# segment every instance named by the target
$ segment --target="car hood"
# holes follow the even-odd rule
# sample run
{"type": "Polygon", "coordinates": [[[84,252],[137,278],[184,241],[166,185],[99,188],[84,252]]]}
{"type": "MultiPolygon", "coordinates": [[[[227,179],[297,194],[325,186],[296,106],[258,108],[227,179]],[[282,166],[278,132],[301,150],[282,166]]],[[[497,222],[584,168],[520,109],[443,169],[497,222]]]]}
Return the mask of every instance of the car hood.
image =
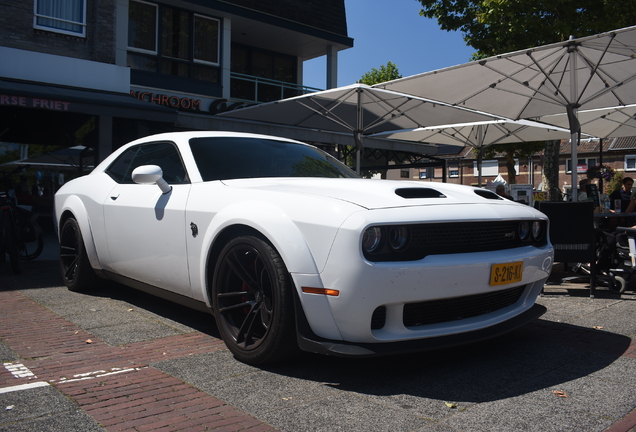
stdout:
{"type": "Polygon", "coordinates": [[[354,204],[367,209],[375,209],[432,205],[467,204],[471,203],[480,204],[489,203],[503,205],[521,205],[500,198],[492,192],[474,187],[443,183],[360,179],[299,178],[265,178],[259,179],[226,180],[222,182],[230,187],[249,189],[258,189],[299,194],[307,194],[339,200],[354,204]]]}

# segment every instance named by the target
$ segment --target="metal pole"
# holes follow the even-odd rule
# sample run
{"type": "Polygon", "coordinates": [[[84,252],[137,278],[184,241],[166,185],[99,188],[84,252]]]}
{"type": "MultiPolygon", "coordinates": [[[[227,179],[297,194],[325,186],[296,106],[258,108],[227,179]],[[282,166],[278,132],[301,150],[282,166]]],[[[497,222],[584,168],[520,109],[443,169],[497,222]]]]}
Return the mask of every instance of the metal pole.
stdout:
{"type": "MultiPolygon", "coordinates": [[[[572,164],[571,180],[572,202],[577,202],[578,174],[578,147],[579,127],[575,129],[573,122],[576,120],[577,114],[577,109],[574,104],[578,102],[577,87],[578,85],[576,71],[577,73],[577,59],[575,47],[570,47],[570,103],[571,107],[569,112],[571,139],[571,156],[572,164]]],[[[573,39],[572,35],[569,39],[573,39]]]]}
{"type": "MultiPolygon", "coordinates": [[[[603,165],[603,138],[599,138],[599,165],[603,165]]],[[[603,181],[602,176],[599,180],[599,193],[604,193],[603,185],[603,181]]]]}
{"type": "Polygon", "coordinates": [[[477,160],[478,176],[478,187],[482,188],[482,171],[483,147],[484,135],[482,126],[478,124],[477,129],[477,133],[476,137],[478,146],[478,156],[477,160]]]}
{"type": "Polygon", "coordinates": [[[359,176],[361,172],[361,155],[363,147],[362,138],[363,112],[361,107],[362,103],[361,99],[362,97],[362,91],[358,87],[357,92],[357,127],[354,136],[356,148],[356,172],[359,176]]]}

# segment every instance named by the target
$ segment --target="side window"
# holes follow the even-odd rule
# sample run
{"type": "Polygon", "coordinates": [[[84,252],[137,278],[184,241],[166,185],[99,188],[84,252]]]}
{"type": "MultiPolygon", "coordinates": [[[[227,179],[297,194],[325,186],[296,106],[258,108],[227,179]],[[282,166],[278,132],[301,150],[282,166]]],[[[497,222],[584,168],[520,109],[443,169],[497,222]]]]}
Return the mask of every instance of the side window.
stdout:
{"type": "Polygon", "coordinates": [[[184,166],[177,148],[172,143],[166,142],[159,142],[155,143],[145,144],[129,148],[121,155],[107,168],[106,173],[118,183],[132,184],[132,171],[136,168],[143,165],[157,165],[161,167],[163,171],[163,178],[170,184],[183,184],[189,182],[184,166]]]}

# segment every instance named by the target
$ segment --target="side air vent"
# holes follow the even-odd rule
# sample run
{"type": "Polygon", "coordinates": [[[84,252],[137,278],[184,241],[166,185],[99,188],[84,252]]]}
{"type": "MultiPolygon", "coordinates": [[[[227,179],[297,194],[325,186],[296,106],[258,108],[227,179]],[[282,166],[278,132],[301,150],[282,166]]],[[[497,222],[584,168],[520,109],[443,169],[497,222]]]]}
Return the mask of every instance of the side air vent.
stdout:
{"type": "Polygon", "coordinates": [[[489,190],[485,189],[475,189],[474,192],[478,195],[484,198],[489,199],[499,200],[504,199],[500,197],[500,196],[493,192],[489,190]]]}
{"type": "Polygon", "coordinates": [[[423,188],[402,188],[394,190],[397,195],[407,199],[422,198],[447,198],[444,194],[435,189],[423,188]]]}

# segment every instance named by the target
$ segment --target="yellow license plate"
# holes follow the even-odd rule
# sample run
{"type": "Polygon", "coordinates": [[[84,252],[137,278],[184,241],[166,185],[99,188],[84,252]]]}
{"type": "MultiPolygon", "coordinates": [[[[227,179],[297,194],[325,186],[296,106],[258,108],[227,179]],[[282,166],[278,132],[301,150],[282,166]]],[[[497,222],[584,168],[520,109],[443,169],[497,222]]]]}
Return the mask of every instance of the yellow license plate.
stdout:
{"type": "Polygon", "coordinates": [[[523,261],[503,264],[495,264],[491,266],[490,284],[491,286],[508,284],[522,281],[523,271],[523,261]]]}

